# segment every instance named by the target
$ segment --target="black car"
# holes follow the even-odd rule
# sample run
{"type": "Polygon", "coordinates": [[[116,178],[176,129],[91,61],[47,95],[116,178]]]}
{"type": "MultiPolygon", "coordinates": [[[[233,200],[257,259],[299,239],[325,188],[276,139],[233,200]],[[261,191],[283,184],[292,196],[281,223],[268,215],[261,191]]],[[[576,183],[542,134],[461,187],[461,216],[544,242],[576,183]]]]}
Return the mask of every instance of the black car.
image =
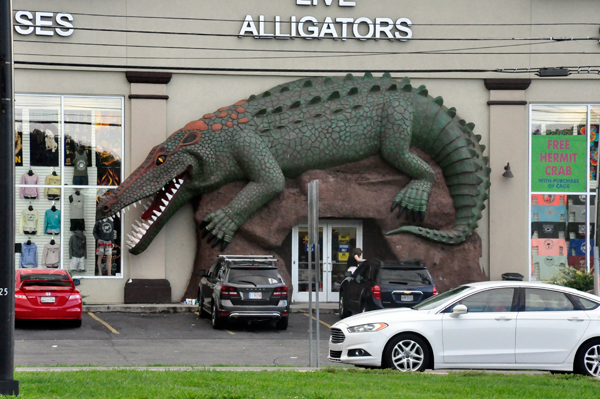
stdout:
{"type": "Polygon", "coordinates": [[[262,256],[240,255],[236,256],[222,255],[213,263],[208,272],[201,270],[198,275],[202,277],[199,285],[198,300],[200,317],[211,316],[213,328],[218,329],[223,328],[227,321],[240,320],[262,320],[275,321],[278,329],[283,330],[287,329],[289,313],[288,287],[284,282],[276,265],[276,259],[271,256],[262,256]]]}
{"type": "Polygon", "coordinates": [[[347,272],[346,278],[340,286],[339,299],[339,311],[341,319],[347,317],[353,313],[357,313],[386,308],[403,307],[411,307],[425,299],[437,294],[432,278],[425,266],[419,260],[407,261],[383,261],[374,259],[361,263],[353,273],[347,272]]]}

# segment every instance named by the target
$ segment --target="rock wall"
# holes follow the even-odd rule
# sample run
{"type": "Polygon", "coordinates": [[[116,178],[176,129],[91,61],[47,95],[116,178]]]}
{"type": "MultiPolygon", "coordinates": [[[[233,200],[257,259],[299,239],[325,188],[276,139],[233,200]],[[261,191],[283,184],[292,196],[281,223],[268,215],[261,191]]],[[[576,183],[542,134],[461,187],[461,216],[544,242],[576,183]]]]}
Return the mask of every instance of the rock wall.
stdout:
{"type": "MultiPolygon", "coordinates": [[[[286,187],[283,193],[258,211],[240,228],[223,254],[271,254],[277,257],[279,267],[286,282],[291,288],[291,231],[294,226],[307,221],[307,184],[314,179],[319,180],[320,218],[357,219],[363,220],[363,251],[366,258],[394,259],[419,258],[427,265],[440,292],[464,283],[488,279],[481,269],[479,262],[482,252],[480,236],[475,233],[460,245],[450,245],[437,243],[409,234],[385,236],[385,232],[410,223],[389,212],[392,201],[397,192],[409,182],[410,178],[401,174],[378,156],[374,156],[359,162],[323,170],[309,171],[294,179],[286,179],[286,187]]],[[[435,181],[425,221],[413,223],[435,229],[449,229],[455,221],[454,207],[440,168],[427,155],[416,149],[410,149],[432,166],[436,173],[435,181]]],[[[196,226],[210,213],[226,205],[244,186],[245,182],[236,182],[223,187],[216,192],[205,195],[194,204],[196,226]]],[[[183,298],[196,297],[198,288],[197,270],[207,270],[221,252],[201,239],[201,231],[197,230],[197,251],[192,278],[183,298]]]]}

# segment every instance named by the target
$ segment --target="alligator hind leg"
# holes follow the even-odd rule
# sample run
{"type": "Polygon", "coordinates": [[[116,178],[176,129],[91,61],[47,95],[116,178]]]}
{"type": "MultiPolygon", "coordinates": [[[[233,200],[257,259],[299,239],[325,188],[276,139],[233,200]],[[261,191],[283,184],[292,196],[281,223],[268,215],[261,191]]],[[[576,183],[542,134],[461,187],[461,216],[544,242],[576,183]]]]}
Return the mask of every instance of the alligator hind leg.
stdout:
{"type": "Polygon", "coordinates": [[[419,218],[424,220],[428,202],[435,176],[433,169],[423,160],[409,151],[411,140],[412,107],[408,98],[401,98],[389,102],[386,110],[383,130],[381,136],[381,156],[389,163],[400,171],[413,179],[395,197],[392,203],[391,212],[398,208],[398,218],[400,218],[405,210],[407,211],[406,218],[415,220],[419,218]]]}

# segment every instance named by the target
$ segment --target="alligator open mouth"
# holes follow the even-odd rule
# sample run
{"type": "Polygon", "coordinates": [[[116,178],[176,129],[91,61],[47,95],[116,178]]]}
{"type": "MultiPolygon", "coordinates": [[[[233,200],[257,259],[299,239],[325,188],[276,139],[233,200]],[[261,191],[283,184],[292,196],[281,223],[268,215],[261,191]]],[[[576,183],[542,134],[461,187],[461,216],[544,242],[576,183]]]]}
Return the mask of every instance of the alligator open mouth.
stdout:
{"type": "MultiPolygon", "coordinates": [[[[137,254],[145,250],[168,220],[179,208],[173,206],[175,199],[182,195],[188,173],[184,173],[168,182],[159,190],[152,195],[133,203],[134,208],[138,204],[144,207],[145,211],[141,216],[141,220],[135,219],[133,221],[131,233],[126,236],[130,239],[125,242],[131,253],[137,254]]],[[[128,206],[120,212],[126,211],[129,207],[128,206]]]]}

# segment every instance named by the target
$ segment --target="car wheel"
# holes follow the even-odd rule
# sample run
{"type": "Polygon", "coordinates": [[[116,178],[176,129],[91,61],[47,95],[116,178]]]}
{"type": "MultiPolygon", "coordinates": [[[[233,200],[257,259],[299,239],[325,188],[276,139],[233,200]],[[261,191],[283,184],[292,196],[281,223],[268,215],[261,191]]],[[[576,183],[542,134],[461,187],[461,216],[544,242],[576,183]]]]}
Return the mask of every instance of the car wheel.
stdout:
{"type": "Polygon", "coordinates": [[[207,313],[205,309],[204,308],[204,304],[203,299],[201,295],[199,295],[198,300],[198,310],[199,318],[205,318],[207,315],[207,313]]]}
{"type": "Polygon", "coordinates": [[[213,302],[211,309],[211,320],[213,328],[214,329],[222,329],[224,324],[224,322],[222,318],[218,316],[218,309],[217,309],[215,304],[213,302]]]}
{"type": "Polygon", "coordinates": [[[424,371],[429,363],[430,356],[428,346],[422,338],[412,334],[401,334],[389,341],[384,350],[382,362],[383,366],[387,368],[393,368],[402,372],[413,371],[424,371]]]}
{"type": "Polygon", "coordinates": [[[71,323],[72,327],[76,328],[80,328],[82,325],[82,320],[80,319],[76,320],[73,320],[71,323]]]}
{"type": "Polygon", "coordinates": [[[277,330],[287,330],[289,318],[288,317],[284,317],[277,322],[276,325],[277,330]]]}
{"type": "Polygon", "coordinates": [[[348,317],[350,315],[346,307],[344,299],[343,292],[340,292],[339,295],[339,314],[341,319],[348,317]]]}
{"type": "Polygon", "coordinates": [[[574,370],[576,373],[596,377],[600,377],[600,340],[593,340],[584,344],[579,350],[575,359],[574,370]]]}

